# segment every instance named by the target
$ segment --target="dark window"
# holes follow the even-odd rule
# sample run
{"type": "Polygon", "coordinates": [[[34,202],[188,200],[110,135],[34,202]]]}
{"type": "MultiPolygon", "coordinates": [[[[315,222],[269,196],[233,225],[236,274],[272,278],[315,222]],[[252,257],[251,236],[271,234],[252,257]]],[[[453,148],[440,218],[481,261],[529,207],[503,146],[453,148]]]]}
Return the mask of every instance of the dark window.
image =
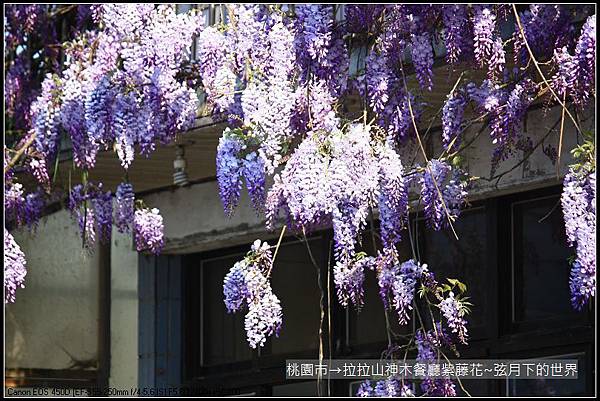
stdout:
{"type": "Polygon", "coordinates": [[[223,280],[228,271],[243,255],[239,254],[201,262],[202,285],[201,283],[203,301],[201,321],[207,323],[203,325],[203,335],[202,344],[203,350],[202,361],[203,365],[216,365],[252,359],[252,353],[245,338],[244,321],[244,314],[240,313],[228,314],[223,301],[223,280]]]}
{"type": "Polygon", "coordinates": [[[272,273],[271,283],[274,292],[280,299],[284,315],[282,329],[279,337],[271,340],[271,353],[276,354],[285,354],[319,348],[318,336],[320,317],[320,293],[318,282],[317,268],[321,269],[326,264],[327,252],[326,244],[320,236],[308,241],[312,255],[315,260],[317,267],[312,262],[305,243],[301,240],[282,244],[277,255],[272,273]]]}
{"type": "Polygon", "coordinates": [[[473,306],[468,317],[470,331],[476,330],[481,331],[485,324],[488,311],[489,295],[487,290],[489,273],[490,269],[486,260],[488,240],[487,236],[486,211],[485,207],[476,207],[463,211],[453,226],[458,239],[450,228],[438,231],[426,228],[424,222],[420,222],[420,236],[419,251],[423,262],[428,264],[428,269],[435,273],[437,280],[444,281],[448,278],[458,279],[467,285],[467,295],[473,306]]]}
{"type": "Polygon", "coordinates": [[[512,312],[512,323],[517,325],[522,322],[535,322],[546,321],[558,318],[575,318],[582,315],[573,309],[570,303],[569,280],[570,267],[567,259],[573,252],[567,246],[559,195],[544,197],[511,202],[512,242],[512,312]]]}

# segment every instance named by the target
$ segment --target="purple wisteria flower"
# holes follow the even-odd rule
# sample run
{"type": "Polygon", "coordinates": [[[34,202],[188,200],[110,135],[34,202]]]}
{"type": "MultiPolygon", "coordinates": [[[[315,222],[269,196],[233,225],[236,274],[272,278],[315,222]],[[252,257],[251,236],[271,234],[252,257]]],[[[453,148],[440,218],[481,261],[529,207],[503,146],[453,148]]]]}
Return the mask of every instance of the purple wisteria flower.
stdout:
{"type": "Polygon", "coordinates": [[[446,298],[440,302],[439,307],[447,321],[448,325],[454,334],[456,332],[457,337],[463,344],[467,344],[468,335],[467,335],[466,320],[463,318],[464,312],[460,304],[455,297],[453,292],[450,292],[446,298]]]}
{"type": "Polygon", "coordinates": [[[309,229],[313,226],[325,222],[333,207],[327,177],[330,156],[320,151],[321,146],[318,139],[314,136],[309,136],[297,147],[280,174],[274,180],[281,185],[274,185],[271,189],[268,196],[270,200],[267,206],[267,213],[272,216],[277,216],[280,208],[288,209],[292,221],[299,226],[303,226],[309,229]]]}
{"type": "Polygon", "coordinates": [[[243,162],[238,156],[244,147],[244,143],[227,128],[220,139],[217,151],[216,161],[217,179],[219,186],[219,190],[221,199],[226,215],[231,216],[238,203],[240,195],[242,183],[241,181],[243,162]]]}
{"type": "Polygon", "coordinates": [[[22,216],[24,208],[24,199],[23,188],[22,184],[18,183],[11,184],[13,183],[6,182],[4,186],[4,208],[7,219],[14,218],[15,220],[19,220],[19,217],[22,216]]]}
{"type": "Polygon", "coordinates": [[[244,324],[247,334],[248,341],[251,348],[261,347],[265,344],[267,337],[274,335],[278,338],[282,324],[282,310],[279,299],[271,292],[267,291],[260,297],[249,303],[249,309],[246,315],[244,324]]]}
{"type": "Polygon", "coordinates": [[[378,254],[376,260],[376,267],[379,290],[379,294],[386,309],[390,307],[390,300],[393,296],[392,292],[393,284],[395,281],[398,273],[399,265],[398,257],[396,249],[393,247],[389,247],[377,252],[378,254]]]}
{"type": "Polygon", "coordinates": [[[439,230],[447,226],[450,221],[454,221],[459,215],[467,194],[466,189],[466,183],[460,179],[460,174],[457,170],[453,171],[447,163],[432,158],[429,162],[426,171],[422,174],[420,179],[421,189],[421,197],[424,207],[424,213],[427,220],[427,224],[435,230],[439,230]]]}
{"type": "Polygon", "coordinates": [[[496,25],[496,17],[491,5],[475,5],[473,11],[474,43],[474,52],[476,61],[481,65],[484,65],[491,56],[493,51],[494,40],[496,25]]]}
{"type": "Polygon", "coordinates": [[[35,229],[46,204],[44,191],[40,188],[32,192],[25,195],[22,184],[17,182],[12,182],[12,176],[10,179],[5,181],[4,190],[5,188],[4,196],[5,226],[10,229],[24,225],[33,230],[35,229]]]}
{"type": "Polygon", "coordinates": [[[164,230],[163,219],[157,208],[143,208],[135,211],[133,228],[134,226],[134,237],[137,251],[143,251],[147,250],[157,254],[161,251],[164,245],[164,230]]]}
{"type": "Polygon", "coordinates": [[[384,9],[384,5],[372,4],[349,4],[345,7],[346,27],[347,31],[351,33],[367,33],[380,17],[381,14],[384,9]]]}
{"type": "Polygon", "coordinates": [[[426,396],[437,397],[456,397],[456,388],[455,384],[451,379],[447,378],[425,378],[421,384],[421,388],[426,396]]]}
{"type": "Polygon", "coordinates": [[[433,46],[432,48],[431,38],[428,32],[424,32],[420,34],[413,34],[411,40],[412,58],[413,64],[415,68],[417,79],[421,87],[430,91],[431,91],[433,83],[432,80],[433,73],[432,69],[434,61],[433,46]]]}
{"type": "Polygon", "coordinates": [[[356,395],[358,397],[370,397],[374,396],[374,392],[373,387],[370,381],[371,380],[366,380],[360,384],[357,390],[356,395]]]}
{"type": "Polygon", "coordinates": [[[455,63],[461,59],[465,59],[472,55],[473,51],[473,35],[471,23],[467,15],[468,11],[468,6],[463,4],[447,4],[442,6],[442,12],[444,27],[444,41],[446,48],[446,60],[450,63],[455,63]]]}
{"type": "Polygon", "coordinates": [[[412,305],[417,284],[417,280],[421,278],[422,272],[427,269],[427,264],[422,265],[411,259],[401,264],[398,273],[392,285],[393,305],[398,314],[400,325],[408,324],[409,318],[408,312],[413,309],[412,305]]]}
{"type": "MultiPolygon", "coordinates": [[[[572,29],[570,18],[567,10],[562,5],[540,4],[531,4],[528,9],[519,14],[524,34],[528,44],[536,59],[542,61],[546,60],[553,55],[554,49],[561,48],[566,45],[571,38],[572,34],[572,29]]],[[[515,24],[515,32],[513,35],[515,61],[525,66],[529,60],[529,53],[525,46],[525,42],[517,24],[515,24]]]]}
{"type": "Polygon", "coordinates": [[[98,193],[92,200],[92,204],[94,208],[96,223],[100,239],[105,243],[110,242],[113,219],[113,210],[112,195],[110,191],[106,192],[102,192],[100,186],[98,193]]]}
{"type": "MultiPolygon", "coordinates": [[[[334,236],[334,249],[337,261],[344,263],[354,256],[356,241],[361,230],[366,224],[370,204],[372,203],[378,182],[378,166],[370,145],[370,127],[359,124],[354,124],[349,127],[347,131],[341,135],[334,135],[331,140],[332,157],[327,170],[329,191],[331,198],[327,201],[335,207],[332,212],[334,236]]],[[[314,179],[322,179],[320,176],[314,179]]]]}
{"type": "Polygon", "coordinates": [[[262,210],[266,197],[265,191],[266,169],[263,157],[255,150],[250,149],[257,147],[252,145],[256,140],[239,129],[233,130],[226,128],[219,142],[217,150],[217,178],[221,200],[226,214],[229,218],[233,213],[238,203],[242,186],[242,177],[244,177],[252,205],[258,211],[262,210]]]}
{"type": "Polygon", "coordinates": [[[417,355],[416,360],[422,362],[432,362],[437,358],[437,354],[435,350],[435,340],[431,333],[425,331],[421,329],[418,329],[415,334],[415,343],[417,347],[417,355]]]}
{"type": "Polygon", "coordinates": [[[268,243],[256,240],[245,258],[235,263],[226,276],[223,284],[224,302],[228,312],[233,313],[247,307],[248,311],[245,318],[245,328],[250,348],[263,347],[267,338],[272,335],[278,336],[282,326],[282,308],[279,300],[272,290],[269,280],[269,276],[273,263],[272,254],[268,243]]]}
{"type": "Polygon", "coordinates": [[[42,92],[38,98],[34,101],[31,107],[32,115],[33,131],[36,135],[35,140],[35,148],[42,157],[41,161],[37,166],[41,170],[40,175],[45,178],[48,174],[48,166],[52,165],[58,151],[59,142],[60,114],[60,102],[59,97],[62,83],[58,77],[48,74],[42,85],[42,92]]]}
{"type": "Polygon", "coordinates": [[[24,288],[24,282],[27,272],[25,255],[8,230],[5,227],[4,232],[4,282],[5,304],[15,302],[15,295],[17,288],[24,288]]]}
{"type": "Polygon", "coordinates": [[[384,249],[392,246],[401,240],[402,236],[402,230],[407,222],[409,205],[408,204],[408,184],[403,177],[404,171],[400,157],[394,149],[387,143],[379,149],[378,156],[379,164],[378,203],[381,237],[384,249]]]}
{"type": "Polygon", "coordinates": [[[249,295],[245,280],[247,266],[247,262],[244,258],[242,261],[236,262],[225,277],[223,286],[224,296],[224,301],[228,312],[231,313],[236,312],[242,308],[246,299],[249,295]]]}
{"type": "Polygon", "coordinates": [[[586,20],[575,48],[575,54],[571,55],[567,46],[562,47],[554,50],[554,61],[557,67],[557,71],[553,77],[552,84],[554,88],[561,98],[568,94],[580,106],[584,106],[595,91],[595,71],[596,39],[596,19],[594,14],[586,20]]]}
{"type": "Polygon", "coordinates": [[[253,208],[258,211],[263,209],[266,197],[265,188],[266,175],[264,161],[255,151],[251,153],[248,153],[242,161],[243,165],[243,175],[245,179],[246,185],[253,208]]]}
{"type": "Polygon", "coordinates": [[[119,232],[123,233],[131,231],[131,228],[134,221],[135,205],[135,195],[133,190],[133,186],[129,183],[123,182],[117,188],[115,196],[115,211],[114,222],[119,232]]]}
{"type": "Polygon", "coordinates": [[[172,142],[176,133],[187,129],[194,120],[197,106],[197,97],[194,90],[175,78],[179,68],[188,58],[193,35],[201,28],[194,13],[177,13],[174,5],[122,4],[104,4],[96,7],[93,13],[100,24],[98,31],[82,33],[64,49],[66,54],[65,68],[61,74],[48,74],[42,83],[41,93],[31,107],[33,130],[36,136],[36,148],[43,161],[35,167],[46,170],[37,174],[43,178],[47,175],[47,168],[53,164],[60,140],[60,130],[68,134],[73,145],[74,161],[79,168],[88,169],[94,166],[99,149],[114,147],[123,167],[127,169],[133,161],[136,144],[146,156],[158,143],[172,142]]]}
{"type": "Polygon", "coordinates": [[[346,307],[351,302],[358,310],[363,306],[364,290],[363,286],[365,274],[365,270],[371,268],[375,261],[373,257],[360,257],[346,264],[339,262],[334,266],[334,282],[337,289],[337,295],[341,305],[346,307]]]}
{"type": "Polygon", "coordinates": [[[328,95],[336,101],[346,90],[347,82],[349,59],[345,40],[343,38],[344,31],[335,23],[334,8],[330,5],[306,4],[308,5],[298,5],[295,10],[297,17],[298,34],[295,41],[297,58],[301,70],[300,77],[303,84],[313,80],[319,81],[319,85],[324,86],[328,95]]]}
{"type": "Polygon", "coordinates": [[[475,59],[480,66],[488,65],[488,76],[491,80],[499,76],[504,67],[505,61],[505,53],[502,39],[496,27],[496,14],[492,5],[475,5],[473,12],[474,51],[475,59]]]}
{"type": "Polygon", "coordinates": [[[408,138],[413,126],[408,101],[410,100],[417,123],[420,115],[420,107],[410,92],[406,92],[401,77],[398,72],[399,67],[397,59],[394,55],[403,53],[407,42],[403,39],[393,40],[396,34],[391,32],[384,36],[385,40],[380,40],[366,58],[366,70],[364,75],[360,77],[358,83],[359,93],[367,99],[369,105],[378,116],[378,125],[386,131],[386,137],[390,143],[400,142],[408,138]]]}
{"type": "Polygon", "coordinates": [[[595,296],[596,290],[596,209],[595,205],[596,201],[596,178],[595,171],[588,173],[571,169],[565,178],[561,200],[568,244],[576,247],[576,258],[572,265],[570,279],[571,301],[574,308],[580,311],[590,298],[595,296]]]}
{"type": "Polygon", "coordinates": [[[412,386],[409,384],[401,384],[397,378],[389,377],[389,378],[375,382],[375,388],[369,380],[362,382],[357,390],[356,395],[358,397],[415,397],[412,386]]]}
{"type": "Polygon", "coordinates": [[[578,78],[578,89],[580,93],[579,104],[585,104],[594,91],[595,84],[596,39],[596,19],[594,14],[587,19],[582,29],[575,51],[575,57],[577,62],[578,68],[577,74],[578,78]]]}
{"type": "Polygon", "coordinates": [[[336,132],[325,139],[314,133],[303,140],[288,161],[269,196],[267,216],[276,217],[280,208],[288,211],[293,226],[309,230],[316,226],[331,221],[333,226],[336,261],[346,266],[356,253],[355,246],[360,231],[365,226],[369,208],[373,204],[378,183],[378,163],[374,156],[370,143],[370,127],[355,123],[349,127],[346,132],[336,132]]]}
{"type": "MultiPolygon", "coordinates": [[[[440,334],[436,335],[436,331],[442,333],[440,324],[436,324],[436,330],[425,331],[421,329],[417,330],[415,337],[415,341],[417,348],[417,361],[426,363],[431,362],[435,362],[438,358],[438,348],[442,345],[439,338],[440,334]]],[[[427,376],[421,383],[421,389],[424,396],[456,396],[455,384],[449,378],[434,378],[427,376]]]]}
{"type": "Polygon", "coordinates": [[[459,148],[461,141],[461,127],[464,111],[467,105],[467,97],[463,90],[459,89],[448,95],[442,110],[442,140],[445,151],[453,151],[459,148]]]}
{"type": "Polygon", "coordinates": [[[377,269],[377,276],[379,288],[379,293],[385,308],[393,307],[397,311],[399,323],[403,325],[407,324],[410,318],[409,313],[413,308],[414,296],[419,280],[424,280],[429,273],[427,265],[419,263],[412,259],[399,264],[396,251],[392,248],[384,248],[383,252],[380,252],[374,262],[373,269],[377,269]]]}
{"type": "Polygon", "coordinates": [[[96,239],[99,235],[102,242],[106,242],[110,241],[112,225],[112,195],[110,191],[104,192],[103,187],[101,183],[97,184],[88,183],[87,185],[78,184],[71,189],[68,200],[67,207],[70,211],[72,216],[77,219],[78,224],[83,243],[86,248],[91,249],[95,243],[96,239]]]}
{"type": "Polygon", "coordinates": [[[216,77],[217,71],[227,65],[227,49],[231,49],[231,38],[222,32],[215,26],[210,26],[202,30],[199,35],[198,46],[196,52],[196,56],[200,63],[200,74],[204,90],[207,95],[207,100],[214,105],[219,94],[216,84],[216,77]]]}
{"type": "Polygon", "coordinates": [[[400,396],[401,388],[400,384],[398,380],[391,377],[385,380],[381,380],[376,383],[374,390],[374,397],[396,397],[400,396]]]}
{"type": "Polygon", "coordinates": [[[467,91],[470,99],[474,101],[479,110],[490,115],[490,135],[492,139],[492,143],[496,145],[492,157],[492,172],[496,169],[499,163],[515,152],[523,142],[522,126],[525,113],[532,102],[536,91],[536,85],[527,77],[514,84],[513,88],[509,91],[500,87],[489,80],[485,80],[479,88],[471,82],[467,86],[467,91]]]}

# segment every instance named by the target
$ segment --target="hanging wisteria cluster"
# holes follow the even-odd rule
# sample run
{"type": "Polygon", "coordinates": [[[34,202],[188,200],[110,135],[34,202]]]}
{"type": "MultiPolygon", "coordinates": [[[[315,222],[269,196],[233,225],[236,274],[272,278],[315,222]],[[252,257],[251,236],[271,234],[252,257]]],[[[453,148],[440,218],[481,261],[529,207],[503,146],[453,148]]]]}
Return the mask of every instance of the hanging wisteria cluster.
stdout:
{"type": "Polygon", "coordinates": [[[110,191],[104,191],[102,184],[87,183],[86,185],[80,184],[73,187],[69,196],[69,200],[67,206],[73,216],[77,221],[84,246],[90,249],[95,243],[97,238],[106,243],[110,238],[112,226],[112,197],[110,191]]]}
{"type": "Polygon", "coordinates": [[[5,303],[14,302],[16,290],[18,288],[24,288],[24,281],[27,273],[25,255],[6,228],[5,227],[4,232],[4,281],[5,303]]]}
{"type": "MultiPolygon", "coordinates": [[[[195,88],[179,76],[182,66],[189,62],[192,39],[203,27],[203,18],[195,12],[178,13],[175,5],[117,4],[104,4],[89,6],[11,5],[7,7],[5,30],[5,62],[7,69],[5,84],[6,115],[14,148],[20,150],[15,161],[36,179],[41,187],[28,192],[12,175],[14,164],[11,154],[5,146],[5,209],[7,213],[6,227],[11,229],[24,225],[34,227],[46,204],[61,200],[53,194],[60,193],[53,186],[59,152],[67,139],[72,146],[74,167],[83,170],[83,183],[88,171],[94,167],[98,153],[105,150],[114,150],[126,170],[131,165],[136,151],[147,155],[155,149],[157,143],[173,142],[176,133],[185,131],[193,122],[198,104],[195,88]],[[72,24],[67,34],[55,32],[60,20],[61,25],[72,24]],[[20,137],[13,133],[23,132],[20,137]]],[[[131,184],[123,184],[116,190],[116,208],[113,215],[113,195],[101,185],[87,182],[70,188],[66,205],[78,223],[84,247],[91,249],[96,240],[106,241],[110,239],[113,221],[120,232],[133,232],[137,250],[158,253],[164,245],[162,218],[157,210],[134,205],[135,196],[131,184]]]]}
{"type": "Polygon", "coordinates": [[[135,210],[134,221],[134,236],[137,251],[143,251],[148,250],[155,254],[159,254],[164,245],[164,230],[163,219],[157,208],[139,208],[135,210]]]}
{"type": "Polygon", "coordinates": [[[193,122],[197,105],[197,98],[194,90],[176,79],[177,70],[187,58],[193,36],[203,26],[194,14],[177,14],[174,6],[159,6],[140,4],[107,4],[96,6],[97,23],[103,28],[80,35],[67,48],[67,61],[63,73],[50,75],[43,81],[41,93],[32,106],[33,133],[36,137],[36,149],[43,158],[46,168],[52,164],[59,146],[60,132],[65,131],[72,141],[75,166],[85,169],[94,168],[97,152],[101,149],[114,148],[125,170],[132,164],[136,145],[143,154],[149,154],[155,147],[157,142],[168,143],[174,139],[177,132],[185,130],[193,122]]]}
{"type": "Polygon", "coordinates": [[[572,165],[564,180],[561,202],[565,223],[566,236],[569,245],[576,247],[576,255],[572,263],[570,278],[571,301],[574,308],[580,311],[596,293],[596,174],[595,169],[594,146],[587,142],[574,149],[574,154],[583,161],[572,165]]]}
{"type": "Polygon", "coordinates": [[[274,261],[269,244],[256,239],[245,258],[234,265],[225,277],[223,287],[225,307],[231,313],[247,308],[245,320],[245,328],[249,345],[253,348],[264,346],[268,337],[272,335],[278,336],[282,325],[282,309],[279,300],[272,290],[269,280],[274,261]]]}
{"type": "Polygon", "coordinates": [[[421,199],[424,205],[424,212],[428,225],[434,229],[439,230],[447,226],[458,217],[465,201],[467,182],[458,170],[453,171],[449,164],[434,159],[429,161],[427,168],[421,175],[420,181],[421,185],[421,199]]]}

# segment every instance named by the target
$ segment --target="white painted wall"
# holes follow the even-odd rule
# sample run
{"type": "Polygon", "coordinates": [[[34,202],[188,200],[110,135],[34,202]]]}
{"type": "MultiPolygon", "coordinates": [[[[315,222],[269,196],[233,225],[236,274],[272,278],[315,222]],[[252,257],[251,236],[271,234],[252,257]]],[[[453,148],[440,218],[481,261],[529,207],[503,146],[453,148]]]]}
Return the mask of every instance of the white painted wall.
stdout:
{"type": "MultiPolygon", "coordinates": [[[[43,217],[35,234],[22,229],[12,233],[26,255],[28,271],[24,289],[18,289],[16,302],[5,306],[6,326],[6,367],[18,369],[32,368],[49,369],[68,369],[72,361],[62,347],[78,359],[97,359],[98,339],[98,283],[99,262],[97,252],[92,253],[82,250],[77,226],[66,210],[43,217]]],[[[114,228],[111,244],[111,359],[109,385],[115,388],[129,388],[137,386],[138,378],[138,302],[137,253],[133,247],[131,234],[119,234],[114,228]]]]}
{"type": "Polygon", "coordinates": [[[16,241],[26,255],[28,272],[25,279],[25,288],[16,290],[16,303],[5,305],[5,331],[6,368],[23,368],[68,369],[71,363],[71,358],[67,353],[80,360],[97,359],[98,339],[98,263],[97,252],[91,254],[83,249],[77,225],[72,219],[67,211],[62,210],[41,219],[35,235],[23,230],[13,232],[16,241]]]}
{"type": "Polygon", "coordinates": [[[158,207],[164,219],[166,243],[165,253],[170,253],[199,251],[211,246],[225,247],[252,240],[257,230],[264,231],[264,216],[259,216],[249,205],[248,196],[243,190],[239,205],[231,219],[225,216],[219,196],[218,182],[213,181],[177,189],[173,191],[167,191],[159,192],[145,196],[144,201],[149,207],[158,207]],[[188,238],[183,245],[177,242],[189,236],[194,237],[192,249],[188,238]]]}
{"type": "Polygon", "coordinates": [[[131,234],[120,234],[117,229],[113,227],[111,247],[111,353],[109,387],[120,389],[128,389],[132,387],[137,387],[138,381],[138,254],[134,249],[131,234]]]}

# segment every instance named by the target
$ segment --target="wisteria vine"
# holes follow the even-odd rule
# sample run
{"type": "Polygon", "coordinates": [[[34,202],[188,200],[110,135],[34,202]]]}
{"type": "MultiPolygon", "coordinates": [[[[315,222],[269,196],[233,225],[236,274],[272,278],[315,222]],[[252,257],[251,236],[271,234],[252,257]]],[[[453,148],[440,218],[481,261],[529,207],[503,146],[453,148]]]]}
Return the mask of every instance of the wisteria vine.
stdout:
{"type": "MultiPolygon", "coordinates": [[[[430,298],[440,318],[415,332],[416,356],[425,361],[468,340],[465,315],[469,312],[463,284],[454,279],[442,284],[418,257],[401,263],[395,246],[405,238],[410,213],[421,207],[428,226],[436,231],[452,227],[467,202],[470,178],[454,155],[462,150],[467,116],[474,114],[487,125],[494,150],[491,156],[492,175],[500,163],[520,152],[533,150],[524,128],[525,115],[534,102],[550,105],[568,103],[581,110],[595,98],[595,17],[588,8],[547,5],[523,6],[515,16],[507,5],[344,5],[305,4],[288,7],[234,3],[227,6],[228,21],[208,28],[199,13],[178,13],[174,6],[145,4],[107,4],[78,7],[70,16],[75,27],[70,38],[59,46],[67,57],[60,67],[51,10],[37,5],[9,7],[5,32],[5,101],[11,130],[23,132],[10,151],[5,147],[5,207],[11,228],[36,223],[50,197],[53,171],[65,137],[72,143],[74,166],[83,171],[84,182],[70,188],[67,204],[78,224],[84,247],[109,240],[113,224],[122,233],[133,233],[137,251],[159,252],[165,246],[163,220],[158,211],[136,200],[133,186],[126,177],[114,192],[86,179],[100,152],[114,150],[126,171],[133,164],[136,152],[146,155],[192,126],[198,106],[197,90],[202,90],[212,114],[228,122],[217,147],[216,174],[225,215],[234,215],[245,182],[253,208],[265,215],[269,229],[281,224],[304,235],[327,225],[333,228],[335,263],[332,267],[339,303],[362,307],[364,275],[375,271],[384,308],[395,311],[400,324],[406,324],[416,312],[417,291],[430,298]],[[483,69],[486,80],[460,78],[440,109],[442,154],[435,157],[422,149],[423,161],[412,161],[404,156],[407,145],[422,144],[418,127],[426,109],[425,94],[434,92],[436,60],[442,58],[453,68],[483,69]],[[361,237],[372,217],[378,217],[381,248],[370,256],[361,251],[361,237]],[[40,187],[28,193],[12,171],[18,163],[38,181],[40,187]],[[32,53],[21,50],[37,47],[43,52],[43,69],[32,53]],[[362,113],[349,110],[346,100],[358,97],[362,113]],[[190,58],[192,41],[197,37],[196,60],[190,58]],[[507,62],[508,45],[513,47],[514,63],[507,62]],[[185,72],[191,64],[196,77],[185,72]]],[[[245,258],[234,265],[224,280],[225,305],[230,312],[247,309],[245,328],[251,348],[261,347],[282,329],[282,308],[269,283],[274,257],[268,244],[256,241],[245,258]]],[[[595,293],[595,163],[572,168],[565,177],[562,204],[569,245],[575,246],[570,283],[573,307],[581,309],[595,293]]],[[[5,227],[5,302],[14,301],[15,288],[22,286],[26,271],[24,256],[5,227]]],[[[376,383],[364,382],[359,395],[416,395],[417,387],[391,378],[376,383]]],[[[419,386],[424,395],[456,395],[454,382],[428,378],[419,386]]]]}

